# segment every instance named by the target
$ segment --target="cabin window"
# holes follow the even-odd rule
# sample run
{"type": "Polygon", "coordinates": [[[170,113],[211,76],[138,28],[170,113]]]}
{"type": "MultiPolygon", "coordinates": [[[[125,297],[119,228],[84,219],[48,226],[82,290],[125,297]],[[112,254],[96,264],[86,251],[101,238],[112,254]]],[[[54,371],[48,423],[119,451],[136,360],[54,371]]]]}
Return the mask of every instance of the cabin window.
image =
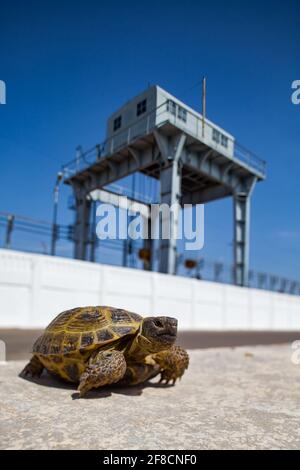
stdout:
{"type": "Polygon", "coordinates": [[[113,130],[116,131],[121,128],[122,122],[122,116],[118,116],[118,117],[114,119],[113,124],[113,130]]]}
{"type": "Polygon", "coordinates": [[[221,138],[221,145],[227,148],[228,146],[228,138],[224,135],[222,133],[221,138]]]}
{"type": "Polygon", "coordinates": [[[139,116],[144,113],[146,112],[147,108],[147,100],[145,99],[143,100],[137,104],[137,116],[139,116]]]}
{"type": "Polygon", "coordinates": [[[224,135],[219,131],[217,129],[213,129],[212,134],[212,138],[216,143],[220,144],[224,147],[227,148],[228,146],[228,137],[224,135]]]}
{"type": "Polygon", "coordinates": [[[171,113],[172,115],[176,116],[176,103],[174,101],[170,100],[168,100],[167,103],[167,111],[171,113]]]}
{"type": "Polygon", "coordinates": [[[178,118],[179,119],[185,122],[187,121],[187,113],[186,109],[182,108],[184,107],[178,106],[178,110],[177,114],[178,118]]]}
{"type": "Polygon", "coordinates": [[[212,134],[212,138],[216,143],[220,143],[220,140],[221,134],[217,129],[213,129],[212,134]]]}
{"type": "Polygon", "coordinates": [[[172,100],[168,100],[167,103],[167,111],[171,113],[172,115],[176,116],[176,113],[178,118],[179,119],[185,122],[187,121],[187,110],[182,107],[178,105],[173,101],[172,100]],[[176,112],[177,109],[177,114],[176,112]]]}

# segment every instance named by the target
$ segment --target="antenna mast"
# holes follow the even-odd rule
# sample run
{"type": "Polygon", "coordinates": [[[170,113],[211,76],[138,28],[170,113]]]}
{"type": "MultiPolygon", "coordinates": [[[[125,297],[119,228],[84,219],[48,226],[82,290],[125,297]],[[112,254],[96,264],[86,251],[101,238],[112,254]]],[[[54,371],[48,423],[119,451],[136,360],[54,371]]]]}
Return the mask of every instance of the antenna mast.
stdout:
{"type": "Polygon", "coordinates": [[[204,139],[205,135],[205,128],[206,110],[206,77],[203,77],[202,84],[202,136],[204,139]]]}

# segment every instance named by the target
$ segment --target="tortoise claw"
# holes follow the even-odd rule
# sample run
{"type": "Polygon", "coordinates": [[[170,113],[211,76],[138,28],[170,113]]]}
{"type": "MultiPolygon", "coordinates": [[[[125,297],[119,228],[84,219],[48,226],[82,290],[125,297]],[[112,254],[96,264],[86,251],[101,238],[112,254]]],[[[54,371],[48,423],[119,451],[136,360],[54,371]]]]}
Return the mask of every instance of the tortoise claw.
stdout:
{"type": "Polygon", "coordinates": [[[35,377],[39,378],[41,375],[43,371],[43,367],[35,361],[33,360],[31,360],[24,368],[21,372],[20,375],[22,377],[30,377],[35,378],[35,377]]]}
{"type": "MultiPolygon", "coordinates": [[[[162,373],[160,378],[159,383],[161,383],[165,385],[168,385],[171,379],[172,378],[167,378],[164,373],[162,373]]],[[[176,379],[173,379],[172,382],[173,386],[176,381],[176,379]]]]}

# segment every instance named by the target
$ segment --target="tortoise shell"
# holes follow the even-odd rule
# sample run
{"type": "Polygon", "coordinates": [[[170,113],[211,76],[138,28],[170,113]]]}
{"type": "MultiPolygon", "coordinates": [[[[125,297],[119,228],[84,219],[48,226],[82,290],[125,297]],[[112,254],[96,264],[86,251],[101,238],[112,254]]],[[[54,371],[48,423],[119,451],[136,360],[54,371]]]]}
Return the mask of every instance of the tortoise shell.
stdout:
{"type": "Polygon", "coordinates": [[[75,308],[61,313],[53,320],[33,345],[33,353],[44,356],[54,355],[58,356],[65,355],[69,355],[76,352],[84,353],[107,345],[117,341],[124,337],[135,335],[139,329],[142,319],[141,315],[121,309],[104,306],[91,307],[75,308]]]}

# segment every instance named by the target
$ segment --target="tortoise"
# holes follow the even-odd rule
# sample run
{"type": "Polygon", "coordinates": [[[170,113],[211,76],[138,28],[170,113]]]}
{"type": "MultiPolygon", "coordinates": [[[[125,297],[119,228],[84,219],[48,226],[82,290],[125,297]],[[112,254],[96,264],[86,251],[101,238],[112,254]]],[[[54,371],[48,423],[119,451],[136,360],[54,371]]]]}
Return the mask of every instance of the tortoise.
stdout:
{"type": "Polygon", "coordinates": [[[33,356],[20,375],[40,376],[44,368],[56,375],[69,382],[79,383],[78,390],[81,398],[91,389],[117,383],[132,385],[140,384],[160,374],[161,381],[175,383],[177,379],[181,377],[188,366],[189,360],[187,352],[182,348],[174,344],[177,336],[177,319],[164,316],[144,318],[138,314],[121,309],[105,306],[90,306],[71,309],[63,312],[53,320],[34,344],[32,350],[33,356]]]}

